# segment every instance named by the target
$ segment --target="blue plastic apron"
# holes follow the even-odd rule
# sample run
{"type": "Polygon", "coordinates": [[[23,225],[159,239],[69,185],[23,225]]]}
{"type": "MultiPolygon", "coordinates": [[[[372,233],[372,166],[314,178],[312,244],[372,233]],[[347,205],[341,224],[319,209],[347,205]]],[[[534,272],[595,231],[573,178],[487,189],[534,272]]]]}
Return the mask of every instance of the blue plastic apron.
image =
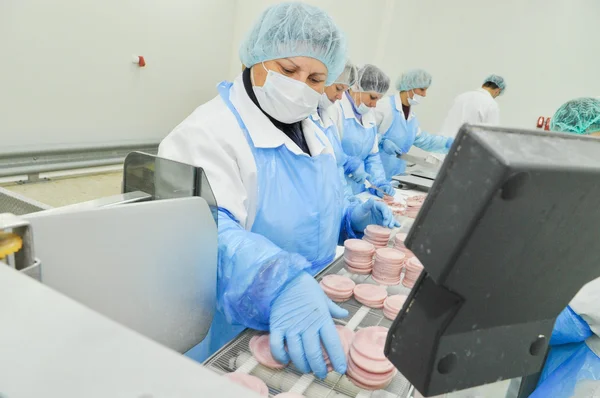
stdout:
{"type": "MultiPolygon", "coordinates": [[[[418,129],[418,123],[416,118],[412,118],[409,122],[405,119],[403,114],[396,107],[396,95],[390,97],[390,101],[393,115],[393,120],[391,125],[381,138],[381,140],[388,139],[395,143],[400,149],[402,153],[406,153],[410,150],[414,143],[418,129]]],[[[380,150],[380,155],[388,182],[393,176],[405,173],[406,161],[397,158],[396,155],[390,155],[380,150]]]]}
{"type": "MultiPolygon", "coordinates": [[[[353,117],[351,118],[344,118],[343,125],[342,147],[345,154],[350,157],[355,157],[364,163],[367,158],[370,154],[373,148],[376,138],[376,126],[364,127],[353,117]]],[[[348,184],[352,189],[353,194],[358,194],[366,190],[365,185],[357,183],[346,176],[346,180],[348,184]]]]}
{"type": "MultiPolygon", "coordinates": [[[[262,235],[284,250],[302,255],[312,264],[308,271],[314,275],[334,259],[340,231],[343,212],[343,196],[342,187],[334,157],[330,154],[323,154],[311,157],[304,154],[299,155],[292,152],[284,145],[274,148],[256,148],[244,123],[239,114],[229,99],[232,82],[223,82],[217,87],[221,98],[235,116],[253,154],[257,169],[258,182],[257,193],[258,200],[257,211],[251,231],[262,235]]],[[[207,337],[203,342],[185,354],[198,361],[202,362],[245,329],[243,325],[233,325],[228,322],[222,312],[217,310],[207,337]]]]}

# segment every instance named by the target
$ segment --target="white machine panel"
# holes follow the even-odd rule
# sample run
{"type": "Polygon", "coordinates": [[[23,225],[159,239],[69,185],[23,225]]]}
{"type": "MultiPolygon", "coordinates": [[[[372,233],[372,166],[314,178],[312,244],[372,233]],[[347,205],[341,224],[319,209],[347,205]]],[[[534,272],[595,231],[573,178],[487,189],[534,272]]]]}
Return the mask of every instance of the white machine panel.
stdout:
{"type": "Polygon", "coordinates": [[[206,335],[214,313],[216,292],[217,237],[216,224],[206,203],[202,198],[195,197],[171,200],[156,201],[65,213],[41,212],[23,217],[32,224],[36,257],[41,260],[43,283],[106,316],[164,345],[182,353],[199,343],[206,335]]]}

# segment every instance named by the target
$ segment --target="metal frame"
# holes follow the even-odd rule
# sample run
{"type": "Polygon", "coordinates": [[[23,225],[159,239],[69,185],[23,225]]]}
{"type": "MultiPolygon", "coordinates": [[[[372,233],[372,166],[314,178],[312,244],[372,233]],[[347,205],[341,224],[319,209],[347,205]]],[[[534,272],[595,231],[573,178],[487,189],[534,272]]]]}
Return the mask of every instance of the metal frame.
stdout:
{"type": "Polygon", "coordinates": [[[123,163],[126,156],[133,151],[141,151],[154,154],[158,151],[158,142],[144,142],[120,144],[68,147],[42,150],[34,150],[10,152],[0,152],[0,177],[6,177],[22,175],[28,175],[30,181],[35,181],[39,179],[39,174],[49,172],[73,169],[105,166],[123,163]]]}
{"type": "Polygon", "coordinates": [[[51,209],[52,207],[19,194],[0,187],[0,213],[11,213],[16,215],[20,215],[51,209]]]}

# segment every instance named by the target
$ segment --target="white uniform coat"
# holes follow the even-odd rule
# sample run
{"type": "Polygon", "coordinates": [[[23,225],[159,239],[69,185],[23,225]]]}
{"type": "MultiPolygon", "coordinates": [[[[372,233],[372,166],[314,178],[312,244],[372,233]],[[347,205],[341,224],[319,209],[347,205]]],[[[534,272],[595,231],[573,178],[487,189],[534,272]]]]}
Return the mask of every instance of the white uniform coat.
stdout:
{"type": "MultiPolygon", "coordinates": [[[[251,229],[257,210],[257,169],[254,157],[243,132],[234,116],[220,97],[220,95],[200,106],[171,132],[161,143],[159,147],[158,156],[204,168],[219,207],[227,208],[246,230],[251,229]]],[[[271,122],[246,94],[241,73],[234,81],[230,94],[230,100],[239,113],[247,128],[254,145],[258,148],[274,148],[284,144],[291,152],[301,156],[308,156],[286,135],[274,126],[271,122]]],[[[311,154],[315,156],[326,153],[334,155],[331,145],[322,130],[309,118],[302,122],[303,132],[311,154]]]]}
{"type": "Polygon", "coordinates": [[[440,133],[445,136],[454,137],[456,136],[461,126],[466,123],[473,124],[484,124],[494,126],[499,125],[500,110],[497,102],[487,90],[481,88],[476,90],[464,93],[456,97],[443,123],[440,133]]]}

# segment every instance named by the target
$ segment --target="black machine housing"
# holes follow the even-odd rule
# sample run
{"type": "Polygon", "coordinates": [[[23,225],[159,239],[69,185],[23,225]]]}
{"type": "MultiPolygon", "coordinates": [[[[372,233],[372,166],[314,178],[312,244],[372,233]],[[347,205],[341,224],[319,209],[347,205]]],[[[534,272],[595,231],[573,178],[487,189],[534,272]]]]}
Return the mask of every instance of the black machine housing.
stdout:
{"type": "Polygon", "coordinates": [[[598,241],[600,226],[600,139],[572,135],[464,125],[461,129],[424,204],[406,240],[406,244],[424,264],[425,269],[389,331],[385,352],[387,357],[424,396],[431,396],[534,373],[542,368],[555,319],[584,284],[600,276],[600,245],[598,241]]]}

